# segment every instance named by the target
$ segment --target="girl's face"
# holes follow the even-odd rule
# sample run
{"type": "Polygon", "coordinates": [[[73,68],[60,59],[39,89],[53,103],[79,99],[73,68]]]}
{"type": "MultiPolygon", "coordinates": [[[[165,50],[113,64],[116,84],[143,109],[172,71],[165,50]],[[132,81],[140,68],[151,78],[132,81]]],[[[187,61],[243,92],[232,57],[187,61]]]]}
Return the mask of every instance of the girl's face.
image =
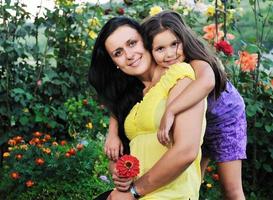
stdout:
{"type": "Polygon", "coordinates": [[[108,53],[112,59],[115,64],[125,73],[129,75],[136,76],[143,76],[147,73],[149,73],[150,68],[152,60],[151,55],[144,47],[141,35],[134,29],[126,25],[124,25],[115,30],[105,41],[105,46],[108,53]]]}
{"type": "Polygon", "coordinates": [[[169,30],[165,30],[154,37],[152,47],[152,52],[155,62],[159,65],[163,67],[168,67],[173,64],[180,62],[183,62],[185,58],[182,47],[182,43],[174,34],[174,33],[169,30]]]}

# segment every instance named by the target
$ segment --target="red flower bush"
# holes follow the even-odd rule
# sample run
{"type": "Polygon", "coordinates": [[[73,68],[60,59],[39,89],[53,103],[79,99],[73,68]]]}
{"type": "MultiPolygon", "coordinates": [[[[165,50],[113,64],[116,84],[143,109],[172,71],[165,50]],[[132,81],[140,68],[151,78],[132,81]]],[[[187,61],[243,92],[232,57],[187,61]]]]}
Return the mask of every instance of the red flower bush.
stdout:
{"type": "Polygon", "coordinates": [[[123,155],[123,156],[119,158],[116,164],[116,168],[119,175],[120,176],[128,178],[137,176],[139,173],[139,162],[137,158],[133,156],[129,155],[123,155]]]}
{"type": "Polygon", "coordinates": [[[227,41],[223,40],[220,41],[214,44],[215,48],[219,51],[222,51],[225,55],[230,56],[232,55],[234,50],[233,49],[233,48],[227,41]]]}

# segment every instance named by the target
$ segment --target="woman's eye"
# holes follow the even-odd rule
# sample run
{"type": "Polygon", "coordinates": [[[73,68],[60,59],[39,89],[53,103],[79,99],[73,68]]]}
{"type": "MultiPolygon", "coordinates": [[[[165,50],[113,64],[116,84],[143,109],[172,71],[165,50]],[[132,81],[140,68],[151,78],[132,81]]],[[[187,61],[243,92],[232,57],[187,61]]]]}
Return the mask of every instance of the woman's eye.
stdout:
{"type": "Polygon", "coordinates": [[[134,45],[138,42],[136,41],[131,41],[129,44],[130,47],[136,46],[134,45]]]}
{"type": "Polygon", "coordinates": [[[121,55],[121,51],[117,51],[113,54],[114,56],[115,57],[119,57],[121,55]]]}

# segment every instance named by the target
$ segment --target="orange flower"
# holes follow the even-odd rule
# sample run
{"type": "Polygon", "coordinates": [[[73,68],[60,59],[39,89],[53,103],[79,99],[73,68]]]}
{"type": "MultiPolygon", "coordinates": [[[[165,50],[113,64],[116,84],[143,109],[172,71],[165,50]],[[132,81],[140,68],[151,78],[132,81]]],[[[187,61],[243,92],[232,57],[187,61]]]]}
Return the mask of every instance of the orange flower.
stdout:
{"type": "Polygon", "coordinates": [[[71,155],[69,152],[66,152],[65,155],[68,159],[71,155]]]}
{"type": "Polygon", "coordinates": [[[35,162],[36,164],[41,166],[42,165],[43,165],[45,161],[43,160],[45,159],[40,158],[36,158],[35,162]]]}
{"type": "Polygon", "coordinates": [[[16,142],[20,143],[23,139],[21,136],[17,136],[12,139],[16,140],[16,142]]]}
{"type": "Polygon", "coordinates": [[[76,147],[79,151],[83,149],[84,145],[82,144],[77,144],[77,147],[76,147]]]}
{"type": "Polygon", "coordinates": [[[206,169],[207,172],[212,172],[213,170],[214,169],[210,166],[209,165],[206,169]]]}
{"type": "Polygon", "coordinates": [[[10,156],[10,153],[8,152],[4,152],[3,157],[6,158],[10,156]]]}
{"type": "Polygon", "coordinates": [[[271,85],[273,86],[273,78],[271,81],[271,85]]]}
{"type": "Polygon", "coordinates": [[[32,187],[34,184],[35,183],[31,180],[29,180],[24,184],[28,187],[32,187]]]}
{"type": "Polygon", "coordinates": [[[205,35],[203,37],[204,39],[209,40],[219,41],[223,38],[224,34],[224,32],[220,30],[220,29],[223,24],[218,24],[217,31],[217,38],[216,35],[216,28],[215,24],[211,24],[209,25],[204,27],[203,30],[205,33],[205,35]]]}
{"type": "Polygon", "coordinates": [[[51,136],[48,134],[47,133],[44,137],[44,139],[48,141],[49,140],[51,139],[51,136]]]}
{"type": "Polygon", "coordinates": [[[250,54],[246,51],[241,51],[243,52],[239,52],[239,60],[237,60],[234,62],[238,65],[240,65],[242,71],[246,72],[247,71],[251,71],[255,70],[258,60],[258,54],[254,53],[255,54],[250,54]]]}
{"type": "Polygon", "coordinates": [[[9,145],[11,146],[15,146],[16,144],[16,140],[12,139],[11,138],[8,142],[9,145]]]}
{"type": "MultiPolygon", "coordinates": [[[[218,23],[217,30],[218,28],[217,33],[218,33],[216,38],[216,28],[215,24],[211,24],[204,27],[203,28],[204,33],[205,31],[205,35],[203,37],[204,39],[209,40],[215,40],[213,41],[217,42],[222,40],[224,36],[224,32],[221,29],[221,28],[223,25],[221,22],[219,25],[218,23]]],[[[227,40],[231,40],[235,38],[235,36],[233,34],[227,33],[226,38],[227,40]]]]}
{"type": "Polygon", "coordinates": [[[58,144],[55,140],[54,142],[52,142],[53,147],[54,146],[58,146],[58,144]]]}
{"type": "Polygon", "coordinates": [[[48,148],[44,148],[42,149],[44,153],[49,154],[51,154],[51,150],[48,148]]]}
{"type": "Polygon", "coordinates": [[[12,172],[10,175],[11,178],[15,180],[20,178],[20,174],[17,172],[12,172]]]}
{"type": "Polygon", "coordinates": [[[17,160],[21,160],[23,156],[22,154],[16,154],[16,156],[15,156],[17,160]]]}
{"type": "Polygon", "coordinates": [[[42,135],[42,133],[38,131],[36,131],[36,133],[35,131],[33,135],[36,137],[41,137],[42,135]]]}
{"type": "Polygon", "coordinates": [[[67,141],[63,140],[59,143],[63,146],[67,144],[67,141]]]}

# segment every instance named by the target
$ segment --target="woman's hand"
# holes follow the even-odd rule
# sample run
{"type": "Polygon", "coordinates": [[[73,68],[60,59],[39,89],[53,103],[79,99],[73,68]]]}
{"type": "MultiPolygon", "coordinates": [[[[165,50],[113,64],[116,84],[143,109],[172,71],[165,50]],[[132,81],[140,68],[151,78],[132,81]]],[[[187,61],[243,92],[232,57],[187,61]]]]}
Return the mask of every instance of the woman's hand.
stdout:
{"type": "Polygon", "coordinates": [[[171,142],[170,135],[170,131],[173,125],[175,117],[175,115],[171,112],[167,110],[166,110],[161,119],[159,129],[157,133],[157,137],[159,141],[161,144],[166,146],[171,142]]]}
{"type": "Polygon", "coordinates": [[[135,200],[135,199],[130,192],[121,192],[117,190],[113,190],[109,196],[108,196],[107,200],[135,200]]]}
{"type": "Polygon", "coordinates": [[[133,178],[128,178],[120,177],[115,174],[114,175],[113,173],[112,178],[117,190],[123,192],[127,192],[130,188],[131,185],[133,181],[133,178]]]}
{"type": "Polygon", "coordinates": [[[116,161],[119,157],[119,155],[123,155],[123,145],[117,134],[109,133],[107,135],[104,147],[104,151],[107,156],[110,160],[116,161]]]}
{"type": "Polygon", "coordinates": [[[133,181],[133,178],[129,178],[121,177],[119,176],[117,171],[116,168],[116,164],[113,162],[111,162],[110,165],[110,170],[112,174],[112,178],[116,188],[119,191],[124,192],[128,191],[133,181]]]}

